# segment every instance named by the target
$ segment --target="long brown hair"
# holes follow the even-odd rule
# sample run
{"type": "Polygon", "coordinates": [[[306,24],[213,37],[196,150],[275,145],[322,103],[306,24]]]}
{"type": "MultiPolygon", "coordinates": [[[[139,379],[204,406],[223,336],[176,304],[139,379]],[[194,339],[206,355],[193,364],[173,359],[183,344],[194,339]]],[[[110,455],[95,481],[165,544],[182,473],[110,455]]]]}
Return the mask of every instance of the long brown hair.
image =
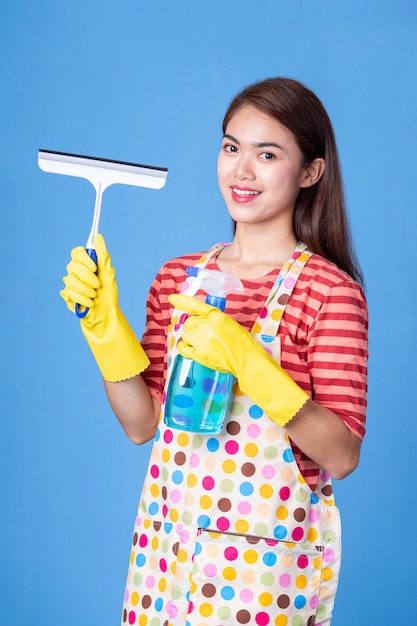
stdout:
{"type": "Polygon", "coordinates": [[[295,205],[293,220],[294,235],[307,244],[311,250],[327,258],[363,285],[363,276],[354,251],[345,203],[338,153],[333,128],[324,106],[315,94],[301,83],[292,79],[279,77],[267,79],[248,86],[233,99],[225,115],[222,128],[224,134],[230,120],[236,112],[244,106],[251,106],[276,120],[293,134],[308,166],[315,158],[323,158],[325,162],[325,170],[320,180],[312,187],[300,189],[295,205]]]}

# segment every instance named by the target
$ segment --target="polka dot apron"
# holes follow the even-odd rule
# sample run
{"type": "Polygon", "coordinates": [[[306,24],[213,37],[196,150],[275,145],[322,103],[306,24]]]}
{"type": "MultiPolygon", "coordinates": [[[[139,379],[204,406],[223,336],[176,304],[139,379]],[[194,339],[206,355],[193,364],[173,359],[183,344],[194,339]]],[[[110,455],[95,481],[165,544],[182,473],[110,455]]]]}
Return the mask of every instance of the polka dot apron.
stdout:
{"type": "MultiPolygon", "coordinates": [[[[241,391],[235,383],[223,432],[215,437],[166,428],[162,419],[157,431],[136,520],[121,624],[148,626],[329,626],[338,582],[340,562],[340,523],[338,509],[334,506],[330,476],[322,470],[315,493],[309,487],[298,470],[287,434],[241,391]]],[[[257,341],[280,362],[279,323],[295,283],[311,254],[301,242],[282,269],[252,330],[257,341]]],[[[181,312],[174,311],[168,339],[170,353],[167,381],[177,352],[176,345],[182,333],[181,312]]],[[[197,266],[204,267],[208,261],[224,244],[218,244],[197,262],[197,266]]],[[[186,279],[182,293],[194,294],[193,277],[186,279]]]]}

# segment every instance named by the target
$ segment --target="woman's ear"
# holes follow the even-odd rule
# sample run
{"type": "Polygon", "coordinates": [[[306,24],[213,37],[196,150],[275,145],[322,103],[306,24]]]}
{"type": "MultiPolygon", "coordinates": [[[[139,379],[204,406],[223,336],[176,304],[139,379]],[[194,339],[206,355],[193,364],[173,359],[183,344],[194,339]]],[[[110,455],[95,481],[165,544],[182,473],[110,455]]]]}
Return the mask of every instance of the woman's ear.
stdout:
{"type": "Polygon", "coordinates": [[[300,187],[304,188],[311,187],[319,181],[323,174],[325,170],[325,160],[322,158],[316,158],[305,168],[303,180],[300,187]]]}

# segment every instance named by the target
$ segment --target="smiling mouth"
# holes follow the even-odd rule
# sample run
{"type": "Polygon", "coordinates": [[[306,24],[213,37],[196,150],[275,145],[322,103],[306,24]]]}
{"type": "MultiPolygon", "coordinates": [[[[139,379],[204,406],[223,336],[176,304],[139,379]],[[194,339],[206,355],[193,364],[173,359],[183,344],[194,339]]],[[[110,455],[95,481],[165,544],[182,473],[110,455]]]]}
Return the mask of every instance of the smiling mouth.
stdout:
{"type": "Polygon", "coordinates": [[[232,187],[232,192],[239,196],[255,196],[260,195],[261,192],[259,191],[244,189],[239,188],[235,187],[232,187]]]}

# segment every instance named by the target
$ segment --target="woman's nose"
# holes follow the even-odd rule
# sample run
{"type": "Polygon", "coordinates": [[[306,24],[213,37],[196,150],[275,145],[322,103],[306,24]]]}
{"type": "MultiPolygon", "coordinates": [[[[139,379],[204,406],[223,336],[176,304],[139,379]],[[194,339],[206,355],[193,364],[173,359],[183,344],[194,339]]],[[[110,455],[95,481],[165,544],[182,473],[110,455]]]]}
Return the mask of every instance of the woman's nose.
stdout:
{"type": "Polygon", "coordinates": [[[252,180],[255,178],[254,169],[252,164],[250,158],[242,154],[239,159],[236,161],[235,165],[234,176],[239,180],[252,180]]]}

